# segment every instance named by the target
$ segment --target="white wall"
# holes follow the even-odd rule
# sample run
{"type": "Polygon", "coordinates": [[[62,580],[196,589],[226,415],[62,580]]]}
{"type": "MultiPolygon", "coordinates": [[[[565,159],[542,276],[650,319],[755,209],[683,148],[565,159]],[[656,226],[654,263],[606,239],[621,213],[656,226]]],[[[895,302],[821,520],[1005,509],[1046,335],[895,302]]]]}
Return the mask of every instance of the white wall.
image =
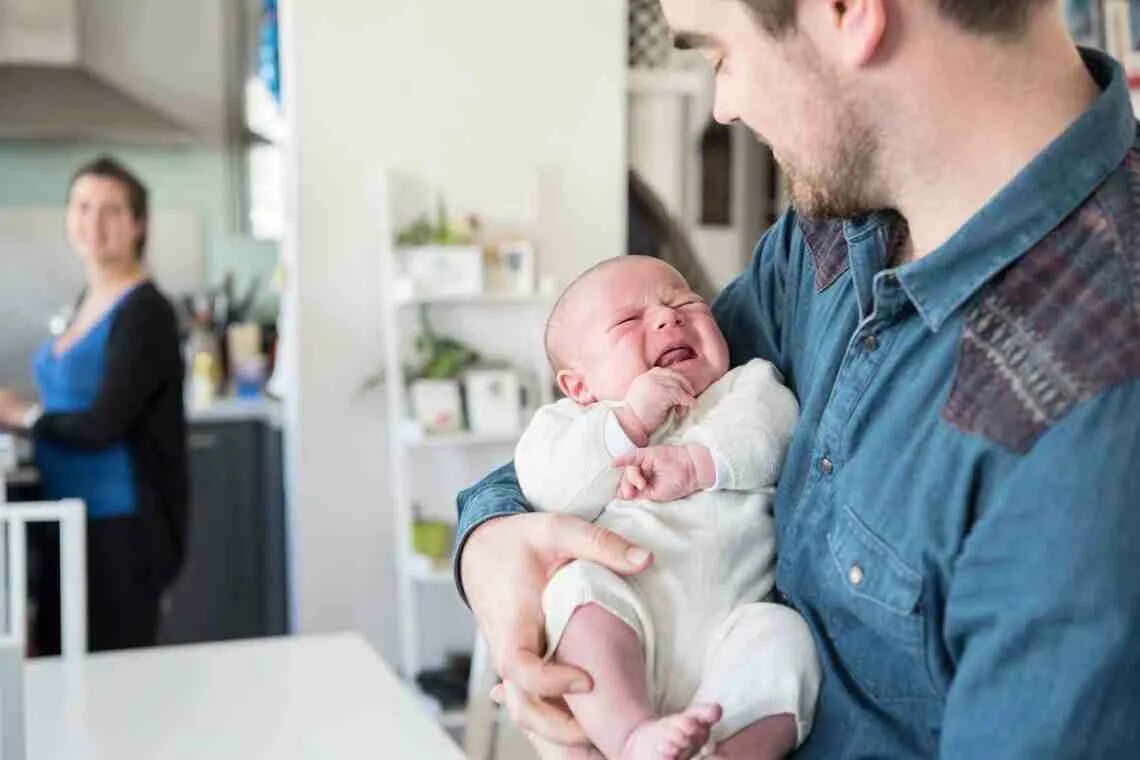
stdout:
{"type": "Polygon", "coordinates": [[[296,398],[289,407],[294,589],[297,623],[302,632],[360,628],[388,657],[396,654],[393,528],[385,466],[381,392],[359,393],[360,385],[381,363],[375,189],[386,166],[439,184],[454,211],[474,210],[489,218],[533,224],[542,237],[544,264],[561,280],[595,260],[624,252],[625,218],[624,94],[625,4],[613,1],[455,0],[286,0],[285,83],[293,108],[296,234],[284,247],[293,275],[287,298],[297,318],[296,398]]]}

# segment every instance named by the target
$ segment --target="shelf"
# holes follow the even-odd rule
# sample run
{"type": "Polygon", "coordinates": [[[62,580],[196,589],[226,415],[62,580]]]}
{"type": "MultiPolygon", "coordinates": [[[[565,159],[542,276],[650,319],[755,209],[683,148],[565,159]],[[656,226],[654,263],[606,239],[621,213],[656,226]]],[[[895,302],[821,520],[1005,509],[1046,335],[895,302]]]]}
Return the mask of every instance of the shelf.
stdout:
{"type": "Polygon", "coordinates": [[[521,436],[522,431],[514,431],[506,433],[476,433],[468,431],[448,434],[427,434],[420,432],[418,428],[410,424],[405,426],[402,440],[408,446],[414,448],[441,448],[504,445],[514,446],[521,436]]]}
{"type": "Polygon", "coordinates": [[[412,689],[418,700],[428,714],[445,729],[463,729],[466,724],[466,706],[443,710],[436,699],[423,691],[414,683],[408,683],[408,687],[412,689]]]}
{"type": "Polygon", "coordinates": [[[486,305],[490,306],[511,305],[537,305],[546,306],[550,305],[552,300],[549,296],[534,294],[514,294],[481,293],[466,295],[440,296],[405,294],[399,294],[395,299],[395,303],[399,306],[428,305],[486,305]]]}
{"type": "Polygon", "coordinates": [[[447,567],[441,568],[427,567],[415,562],[410,562],[408,572],[411,577],[418,582],[432,584],[446,585],[450,586],[454,584],[455,580],[451,569],[447,567]]]}
{"type": "Polygon", "coordinates": [[[438,722],[444,729],[461,729],[465,727],[467,718],[465,709],[459,708],[443,711],[438,717],[438,722]]]}
{"type": "Polygon", "coordinates": [[[699,95],[707,89],[708,73],[700,69],[663,69],[633,68],[627,70],[627,91],[632,94],[662,94],[699,95]]]}

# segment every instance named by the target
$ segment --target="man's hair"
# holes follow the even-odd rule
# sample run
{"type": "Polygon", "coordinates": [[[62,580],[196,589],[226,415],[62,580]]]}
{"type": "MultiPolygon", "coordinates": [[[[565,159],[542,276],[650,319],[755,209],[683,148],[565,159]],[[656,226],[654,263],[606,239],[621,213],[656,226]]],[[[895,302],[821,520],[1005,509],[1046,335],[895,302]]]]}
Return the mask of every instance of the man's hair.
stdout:
{"type": "Polygon", "coordinates": [[[116,181],[126,192],[130,212],[135,221],[143,225],[134,253],[138,261],[144,260],[147,236],[147,224],[149,216],[149,201],[147,188],[137,177],[120,162],[109,156],[101,156],[79,168],[74,174],[69,185],[69,193],[78,180],[86,176],[95,176],[116,181]]]}
{"type": "MultiPolygon", "coordinates": [[[[952,20],[965,30],[978,34],[1014,38],[1025,30],[1032,11],[1056,0],[924,0],[935,3],[944,16],[952,20]]],[[[750,8],[767,31],[776,36],[787,32],[795,25],[797,0],[741,0],[750,8]]]]}

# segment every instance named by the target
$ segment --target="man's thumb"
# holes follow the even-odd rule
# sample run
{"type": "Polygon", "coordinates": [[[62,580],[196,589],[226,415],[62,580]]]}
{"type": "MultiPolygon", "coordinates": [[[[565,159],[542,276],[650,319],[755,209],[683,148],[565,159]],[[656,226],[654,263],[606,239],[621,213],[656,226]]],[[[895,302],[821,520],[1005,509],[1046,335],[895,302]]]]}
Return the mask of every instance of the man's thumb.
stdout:
{"type": "Polygon", "coordinates": [[[579,520],[574,520],[555,533],[555,551],[565,557],[592,561],[620,574],[633,574],[643,571],[651,564],[652,556],[647,550],[631,544],[616,534],[598,525],[579,520]]]}

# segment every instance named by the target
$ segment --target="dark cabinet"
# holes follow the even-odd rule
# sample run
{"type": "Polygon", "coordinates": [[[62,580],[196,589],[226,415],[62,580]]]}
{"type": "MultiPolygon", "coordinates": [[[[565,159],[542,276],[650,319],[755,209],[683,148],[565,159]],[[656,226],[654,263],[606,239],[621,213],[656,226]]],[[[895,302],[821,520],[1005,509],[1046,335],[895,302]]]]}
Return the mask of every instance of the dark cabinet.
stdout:
{"type": "Polygon", "coordinates": [[[189,439],[191,491],[186,560],[182,572],[164,599],[159,638],[165,644],[188,643],[282,634],[287,632],[287,607],[284,496],[282,481],[281,432],[263,421],[198,422],[191,425],[189,439]]]}

